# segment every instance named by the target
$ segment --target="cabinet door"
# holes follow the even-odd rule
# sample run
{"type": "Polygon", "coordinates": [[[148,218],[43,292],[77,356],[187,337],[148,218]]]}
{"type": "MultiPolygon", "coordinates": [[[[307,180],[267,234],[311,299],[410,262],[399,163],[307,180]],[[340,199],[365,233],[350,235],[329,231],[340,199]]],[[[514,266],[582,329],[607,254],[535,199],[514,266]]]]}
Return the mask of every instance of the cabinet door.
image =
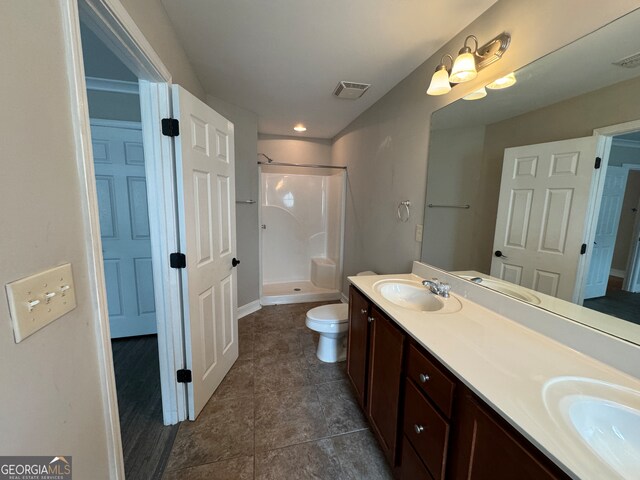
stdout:
{"type": "Polygon", "coordinates": [[[507,426],[503,426],[501,420],[493,418],[496,414],[488,411],[467,394],[462,400],[458,418],[457,448],[453,450],[455,458],[452,478],[459,480],[547,480],[568,478],[565,474],[532,445],[525,440],[516,438],[516,432],[509,432],[507,426]]]}
{"type": "Polygon", "coordinates": [[[347,363],[347,373],[356,391],[358,401],[363,409],[365,406],[367,367],[368,336],[369,324],[368,320],[369,312],[369,302],[365,296],[351,285],[350,289],[349,310],[349,325],[348,340],[347,363]]]}
{"type": "Polygon", "coordinates": [[[370,336],[369,382],[367,412],[371,424],[391,465],[395,465],[398,427],[398,417],[404,343],[404,334],[374,306],[370,314],[373,319],[370,336]]]}

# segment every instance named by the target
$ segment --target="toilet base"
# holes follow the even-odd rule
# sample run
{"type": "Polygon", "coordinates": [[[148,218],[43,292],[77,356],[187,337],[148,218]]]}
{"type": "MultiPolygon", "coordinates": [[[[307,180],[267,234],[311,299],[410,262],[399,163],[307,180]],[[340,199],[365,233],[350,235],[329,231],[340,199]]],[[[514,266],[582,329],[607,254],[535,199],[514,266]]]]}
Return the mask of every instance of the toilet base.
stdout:
{"type": "Polygon", "coordinates": [[[326,363],[334,363],[344,361],[346,360],[346,355],[347,351],[346,346],[346,333],[321,333],[320,336],[316,354],[319,360],[326,363]]]}

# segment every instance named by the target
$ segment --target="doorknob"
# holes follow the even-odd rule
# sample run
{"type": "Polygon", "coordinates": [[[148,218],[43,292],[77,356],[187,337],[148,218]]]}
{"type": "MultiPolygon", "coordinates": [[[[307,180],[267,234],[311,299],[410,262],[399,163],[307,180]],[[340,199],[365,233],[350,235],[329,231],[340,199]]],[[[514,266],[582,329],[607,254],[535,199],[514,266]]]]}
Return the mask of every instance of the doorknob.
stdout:
{"type": "Polygon", "coordinates": [[[499,250],[498,250],[494,252],[494,254],[496,257],[500,257],[506,260],[508,257],[502,254],[503,253],[499,250]]]}
{"type": "Polygon", "coordinates": [[[239,263],[240,265],[240,260],[238,260],[235,258],[233,258],[232,261],[232,267],[236,267],[239,263]]]}

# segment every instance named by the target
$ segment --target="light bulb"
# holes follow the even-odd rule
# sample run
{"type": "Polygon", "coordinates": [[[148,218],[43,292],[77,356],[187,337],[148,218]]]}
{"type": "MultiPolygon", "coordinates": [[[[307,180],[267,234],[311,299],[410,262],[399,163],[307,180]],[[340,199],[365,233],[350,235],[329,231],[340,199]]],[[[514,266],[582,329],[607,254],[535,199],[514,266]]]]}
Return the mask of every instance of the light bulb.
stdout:
{"type": "Polygon", "coordinates": [[[308,129],[304,126],[305,125],[299,124],[295,126],[294,127],[293,129],[297,132],[304,132],[308,129]]]}
{"type": "Polygon", "coordinates": [[[447,70],[445,66],[440,64],[432,76],[431,81],[426,93],[433,96],[446,94],[451,90],[451,86],[449,82],[449,75],[447,70]]]}
{"type": "Polygon", "coordinates": [[[481,88],[463,97],[463,100],[475,100],[483,98],[487,96],[487,92],[484,86],[481,88]]]}
{"type": "Polygon", "coordinates": [[[514,73],[513,72],[495,80],[485,87],[494,90],[507,88],[515,84],[517,81],[514,73]]]}
{"type": "Polygon", "coordinates": [[[450,77],[451,83],[463,83],[474,79],[477,75],[474,54],[473,55],[468,47],[464,47],[460,52],[454,63],[450,77]]]}

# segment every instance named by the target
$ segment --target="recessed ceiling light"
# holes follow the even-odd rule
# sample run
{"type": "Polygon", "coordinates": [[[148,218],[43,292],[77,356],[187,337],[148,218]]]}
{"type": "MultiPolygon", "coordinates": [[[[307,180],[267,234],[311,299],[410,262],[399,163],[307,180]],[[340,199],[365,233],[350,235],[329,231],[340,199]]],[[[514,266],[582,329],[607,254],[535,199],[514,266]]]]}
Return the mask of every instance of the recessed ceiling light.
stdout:
{"type": "Polygon", "coordinates": [[[304,126],[305,125],[299,124],[295,126],[294,129],[297,132],[304,132],[308,129],[304,126]]]}

